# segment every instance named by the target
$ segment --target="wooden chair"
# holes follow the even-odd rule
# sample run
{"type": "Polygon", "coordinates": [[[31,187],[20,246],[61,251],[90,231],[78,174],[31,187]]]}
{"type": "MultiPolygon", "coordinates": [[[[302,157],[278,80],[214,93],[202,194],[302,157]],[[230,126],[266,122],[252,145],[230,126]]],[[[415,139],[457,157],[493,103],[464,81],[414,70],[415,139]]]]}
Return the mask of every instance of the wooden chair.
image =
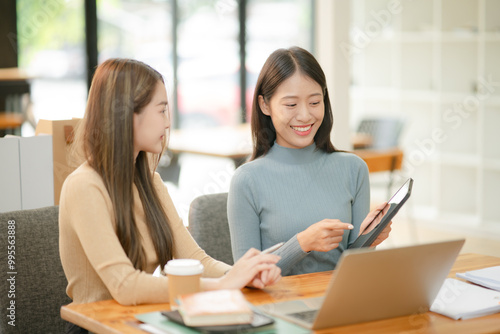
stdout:
{"type": "Polygon", "coordinates": [[[402,168],[403,155],[403,151],[397,148],[385,150],[370,150],[366,149],[360,150],[355,150],[354,153],[362,158],[366,162],[368,169],[370,173],[381,172],[389,172],[389,180],[387,184],[387,200],[392,195],[391,193],[392,187],[394,183],[394,172],[402,168]]]}
{"type": "Polygon", "coordinates": [[[379,118],[367,118],[362,120],[359,125],[357,131],[357,135],[367,136],[369,139],[361,149],[354,150],[354,153],[361,157],[367,163],[370,173],[385,172],[389,172],[389,179],[387,182],[387,200],[392,195],[391,191],[394,183],[395,172],[402,169],[403,152],[399,147],[399,140],[404,126],[404,122],[401,118],[381,117],[379,118]]]}

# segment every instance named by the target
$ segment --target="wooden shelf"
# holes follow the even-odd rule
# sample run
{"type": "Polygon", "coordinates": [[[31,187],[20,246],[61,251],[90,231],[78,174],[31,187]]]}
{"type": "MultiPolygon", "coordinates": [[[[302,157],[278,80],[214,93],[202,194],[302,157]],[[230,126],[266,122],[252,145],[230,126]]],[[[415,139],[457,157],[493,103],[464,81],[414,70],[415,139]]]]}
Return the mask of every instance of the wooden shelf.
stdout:
{"type": "Polygon", "coordinates": [[[418,186],[415,190],[414,205],[428,207],[444,220],[450,217],[458,221],[472,221],[483,228],[483,220],[491,226],[493,222],[499,225],[496,234],[500,231],[500,214],[496,214],[500,185],[500,134],[497,130],[500,119],[500,69],[497,65],[500,54],[500,0],[401,0],[401,13],[383,16],[385,20],[382,25],[379,13],[388,13],[387,1],[357,0],[352,5],[352,46],[359,44],[360,31],[366,33],[366,27],[380,27],[379,34],[368,40],[363,40],[365,47],[358,47],[357,52],[351,63],[353,77],[350,95],[352,108],[350,114],[353,121],[368,116],[396,116],[407,120],[401,141],[405,157],[402,170],[411,174],[418,186]]]}

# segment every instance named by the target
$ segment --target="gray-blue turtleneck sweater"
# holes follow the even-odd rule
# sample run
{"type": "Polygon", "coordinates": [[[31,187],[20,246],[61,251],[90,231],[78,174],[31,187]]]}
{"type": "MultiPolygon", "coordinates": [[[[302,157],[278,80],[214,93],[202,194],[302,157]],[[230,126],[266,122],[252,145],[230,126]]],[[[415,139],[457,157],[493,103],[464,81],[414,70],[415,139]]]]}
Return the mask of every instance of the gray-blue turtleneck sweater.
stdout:
{"type": "Polygon", "coordinates": [[[282,256],[278,265],[282,270],[282,275],[293,275],[330,270],[334,269],[342,251],[355,240],[361,223],[369,212],[370,195],[368,170],[364,161],[354,154],[341,152],[327,153],[316,149],[315,143],[303,149],[286,148],[274,143],[269,152],[264,156],[243,165],[236,170],[231,182],[228,200],[228,214],[233,254],[235,261],[244,255],[247,250],[252,247],[261,250],[283,241],[285,245],[273,253],[282,256]],[[354,230],[346,230],[340,247],[328,252],[311,251],[307,253],[302,250],[297,239],[297,233],[324,219],[338,219],[343,222],[354,224],[354,230]]]}

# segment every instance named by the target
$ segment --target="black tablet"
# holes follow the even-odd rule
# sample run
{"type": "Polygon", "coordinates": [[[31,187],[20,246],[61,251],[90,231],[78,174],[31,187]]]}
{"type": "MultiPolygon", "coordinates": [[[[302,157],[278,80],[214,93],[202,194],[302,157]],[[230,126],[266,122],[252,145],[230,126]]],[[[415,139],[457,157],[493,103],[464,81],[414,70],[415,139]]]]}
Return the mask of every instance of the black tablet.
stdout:
{"type": "Polygon", "coordinates": [[[389,208],[384,216],[381,210],[378,215],[361,231],[358,237],[348,248],[350,249],[354,248],[369,247],[397,213],[410,196],[413,182],[413,179],[409,178],[391,198],[388,202],[389,208]]]}

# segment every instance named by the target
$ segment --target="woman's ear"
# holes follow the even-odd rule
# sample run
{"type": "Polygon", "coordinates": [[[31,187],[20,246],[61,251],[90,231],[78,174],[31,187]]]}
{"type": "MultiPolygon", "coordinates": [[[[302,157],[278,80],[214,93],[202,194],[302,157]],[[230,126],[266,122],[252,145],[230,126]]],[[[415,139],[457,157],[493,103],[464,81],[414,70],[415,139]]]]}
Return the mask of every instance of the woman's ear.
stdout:
{"type": "Polygon", "coordinates": [[[270,116],[270,112],[269,109],[270,109],[267,104],[264,100],[264,99],[262,95],[259,95],[258,98],[259,106],[262,111],[265,115],[270,116]]]}

